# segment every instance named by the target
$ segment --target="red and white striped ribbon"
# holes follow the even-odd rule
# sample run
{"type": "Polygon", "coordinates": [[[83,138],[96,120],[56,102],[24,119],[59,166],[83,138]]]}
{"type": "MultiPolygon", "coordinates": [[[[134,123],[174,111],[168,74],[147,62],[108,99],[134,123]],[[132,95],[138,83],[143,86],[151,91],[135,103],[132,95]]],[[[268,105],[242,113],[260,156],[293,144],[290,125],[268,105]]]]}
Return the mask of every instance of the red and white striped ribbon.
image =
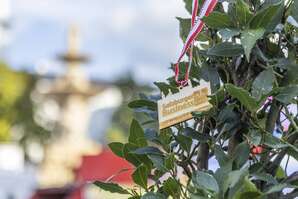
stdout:
{"type": "Polygon", "coordinates": [[[202,30],[204,23],[201,19],[205,16],[207,16],[212,12],[218,1],[219,0],[205,0],[203,5],[198,16],[197,15],[199,4],[198,5],[198,0],[193,0],[192,10],[191,27],[190,33],[189,33],[183,48],[178,59],[176,64],[175,65],[175,80],[179,86],[183,86],[187,85],[189,77],[190,67],[191,69],[192,56],[193,46],[195,39],[202,30]],[[189,66],[186,66],[186,72],[183,80],[179,80],[179,64],[184,56],[189,49],[189,56],[190,62],[189,66]]]}

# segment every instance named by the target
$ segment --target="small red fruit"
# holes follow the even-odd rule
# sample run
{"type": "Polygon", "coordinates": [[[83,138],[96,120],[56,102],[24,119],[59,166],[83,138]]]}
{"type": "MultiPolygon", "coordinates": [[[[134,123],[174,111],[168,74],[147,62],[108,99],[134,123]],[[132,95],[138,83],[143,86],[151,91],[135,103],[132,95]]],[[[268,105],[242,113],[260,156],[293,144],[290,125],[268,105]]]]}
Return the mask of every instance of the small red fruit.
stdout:
{"type": "Polygon", "coordinates": [[[255,155],[259,154],[263,152],[263,147],[259,146],[255,146],[251,149],[251,153],[255,155]]]}

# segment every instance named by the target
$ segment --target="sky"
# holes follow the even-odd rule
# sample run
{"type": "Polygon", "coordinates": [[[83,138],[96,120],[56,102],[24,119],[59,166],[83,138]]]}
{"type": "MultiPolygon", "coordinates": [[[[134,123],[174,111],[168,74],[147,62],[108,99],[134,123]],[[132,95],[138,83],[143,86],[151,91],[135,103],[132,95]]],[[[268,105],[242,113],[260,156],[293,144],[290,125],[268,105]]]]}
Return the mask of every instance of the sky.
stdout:
{"type": "Polygon", "coordinates": [[[176,16],[187,16],[182,0],[69,0],[10,0],[11,20],[11,40],[5,52],[6,59],[13,68],[33,71],[37,69],[48,74],[55,73],[61,73],[63,69],[60,64],[55,58],[58,53],[66,51],[66,39],[67,31],[70,25],[74,24],[80,28],[81,38],[81,51],[86,54],[90,55],[92,61],[86,65],[86,72],[93,78],[106,80],[110,81],[120,77],[131,71],[138,81],[147,83],[155,81],[162,81],[168,77],[172,72],[168,69],[170,63],[175,61],[182,46],[182,42],[179,38],[179,26],[176,16]]]}

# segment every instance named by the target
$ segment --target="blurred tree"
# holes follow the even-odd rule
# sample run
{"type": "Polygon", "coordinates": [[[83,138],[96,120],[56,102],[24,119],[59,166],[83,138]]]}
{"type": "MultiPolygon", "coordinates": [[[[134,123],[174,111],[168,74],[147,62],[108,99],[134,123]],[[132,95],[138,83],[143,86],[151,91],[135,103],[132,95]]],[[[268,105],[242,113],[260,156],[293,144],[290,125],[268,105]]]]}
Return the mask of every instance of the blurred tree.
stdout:
{"type": "MultiPolygon", "coordinates": [[[[24,72],[17,72],[12,70],[4,63],[0,63],[0,142],[6,142],[17,141],[23,147],[25,152],[28,145],[33,140],[43,145],[49,137],[49,132],[39,125],[38,125],[34,119],[34,111],[35,107],[31,99],[31,93],[35,86],[36,81],[36,77],[32,75],[28,74],[24,72]]],[[[27,159],[27,153],[26,156],[27,159]]]]}

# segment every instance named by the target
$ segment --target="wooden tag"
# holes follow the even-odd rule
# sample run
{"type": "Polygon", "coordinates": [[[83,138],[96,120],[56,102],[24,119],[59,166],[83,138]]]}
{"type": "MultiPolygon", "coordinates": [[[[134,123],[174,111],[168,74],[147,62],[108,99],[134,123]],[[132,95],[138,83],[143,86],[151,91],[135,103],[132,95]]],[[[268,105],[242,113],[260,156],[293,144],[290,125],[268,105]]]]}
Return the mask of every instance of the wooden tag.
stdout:
{"type": "Polygon", "coordinates": [[[211,94],[210,82],[201,81],[199,86],[193,87],[190,83],[185,87],[181,89],[179,93],[174,94],[170,94],[158,101],[158,110],[159,124],[159,128],[162,129],[169,127],[181,122],[188,120],[192,118],[192,112],[197,111],[204,111],[209,109],[213,106],[208,102],[208,98],[207,96],[211,94]]]}

